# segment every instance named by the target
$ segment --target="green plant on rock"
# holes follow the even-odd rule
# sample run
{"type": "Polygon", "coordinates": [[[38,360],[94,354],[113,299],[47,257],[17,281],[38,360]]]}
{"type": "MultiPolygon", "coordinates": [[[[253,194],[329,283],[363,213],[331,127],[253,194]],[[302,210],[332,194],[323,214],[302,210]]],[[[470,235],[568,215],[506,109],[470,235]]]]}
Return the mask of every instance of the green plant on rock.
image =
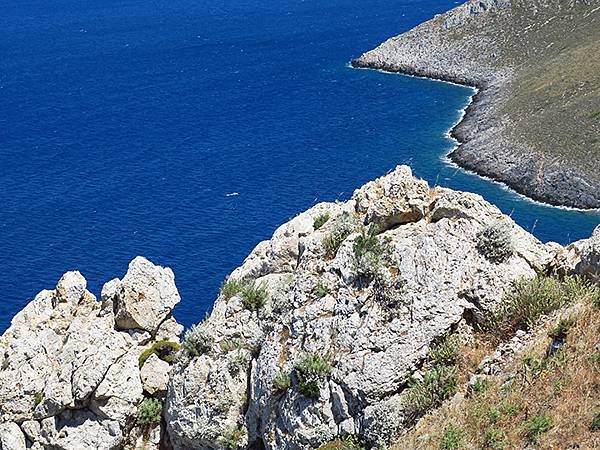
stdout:
{"type": "Polygon", "coordinates": [[[330,290],[328,286],[321,281],[319,281],[313,290],[313,294],[314,294],[316,298],[322,298],[329,294],[330,290]]]}
{"type": "Polygon", "coordinates": [[[191,357],[196,357],[210,352],[214,344],[214,339],[203,326],[201,323],[197,325],[194,325],[185,333],[183,342],[181,346],[187,355],[191,357]]]}
{"type": "Polygon", "coordinates": [[[314,230],[317,230],[321,228],[325,223],[329,221],[330,217],[330,216],[327,212],[316,217],[313,224],[314,230]]]}
{"type": "Polygon", "coordinates": [[[156,354],[161,360],[171,363],[175,361],[177,354],[181,347],[179,343],[171,341],[166,340],[162,340],[155,343],[149,348],[145,350],[140,354],[139,359],[139,368],[141,368],[147,360],[152,354],[156,354]]]}
{"type": "Polygon", "coordinates": [[[295,365],[295,372],[298,379],[298,383],[297,388],[299,392],[307,398],[315,400],[319,398],[321,385],[322,381],[328,377],[331,371],[331,367],[327,357],[323,357],[316,353],[305,353],[295,365]]]}
{"type": "Polygon", "coordinates": [[[359,236],[357,236],[353,243],[354,263],[355,270],[359,276],[370,280],[380,272],[384,264],[384,261],[389,260],[393,252],[389,240],[379,238],[379,226],[372,224],[367,228],[362,228],[359,236]]]}
{"type": "Polygon", "coordinates": [[[514,246],[512,236],[512,224],[506,220],[499,220],[484,227],[477,233],[476,237],[477,241],[476,246],[480,253],[489,260],[496,263],[502,263],[512,256],[514,252],[514,246]]]}
{"type": "Polygon", "coordinates": [[[345,214],[335,222],[331,230],[328,235],[324,237],[322,243],[325,254],[328,258],[333,258],[342,244],[357,228],[355,221],[349,214],[345,214]]]}
{"type": "Polygon", "coordinates": [[[590,430],[594,432],[599,431],[600,429],[600,410],[597,410],[594,414],[590,426],[590,430]]]}
{"type": "Polygon", "coordinates": [[[505,435],[501,430],[494,426],[489,426],[484,432],[483,436],[483,440],[484,448],[492,450],[504,450],[506,443],[505,435]]]}
{"type": "Polygon", "coordinates": [[[137,421],[139,425],[145,428],[151,428],[159,424],[161,420],[162,414],[162,404],[160,400],[152,398],[146,398],[138,405],[137,416],[137,421]]]}
{"type": "Polygon", "coordinates": [[[432,369],[426,372],[422,380],[412,379],[403,398],[403,408],[406,416],[411,421],[415,421],[431,409],[438,406],[445,400],[454,395],[457,389],[457,372],[456,367],[440,366],[432,369]]]}
{"type": "Polygon", "coordinates": [[[242,280],[230,279],[226,279],[221,286],[220,291],[221,295],[228,299],[229,299],[239,294],[242,290],[244,286],[244,282],[242,280]]]}
{"type": "Polygon", "coordinates": [[[532,417],[525,422],[525,428],[527,437],[530,442],[534,443],[538,443],[542,435],[548,431],[552,427],[552,423],[549,417],[542,415],[532,417]]]}
{"type": "Polygon", "coordinates": [[[263,307],[266,302],[268,298],[268,292],[266,286],[262,283],[258,284],[254,281],[245,282],[240,293],[241,298],[243,306],[247,309],[251,311],[256,311],[263,307]]]}
{"type": "Polygon", "coordinates": [[[463,442],[464,436],[464,431],[459,427],[451,423],[445,428],[445,429],[441,439],[440,446],[440,450],[457,450],[461,448],[463,442]]]}
{"type": "Polygon", "coordinates": [[[291,380],[288,374],[282,372],[278,372],[274,378],[272,383],[273,389],[277,392],[284,392],[291,387],[291,380]]]}
{"type": "Polygon", "coordinates": [[[455,335],[446,335],[438,342],[432,345],[429,351],[428,356],[431,362],[435,366],[452,366],[458,363],[459,355],[458,340],[455,335]]]}
{"type": "Polygon", "coordinates": [[[224,429],[218,439],[219,443],[227,450],[236,450],[240,449],[245,448],[247,439],[247,431],[245,427],[240,425],[238,426],[234,426],[224,429]]]}

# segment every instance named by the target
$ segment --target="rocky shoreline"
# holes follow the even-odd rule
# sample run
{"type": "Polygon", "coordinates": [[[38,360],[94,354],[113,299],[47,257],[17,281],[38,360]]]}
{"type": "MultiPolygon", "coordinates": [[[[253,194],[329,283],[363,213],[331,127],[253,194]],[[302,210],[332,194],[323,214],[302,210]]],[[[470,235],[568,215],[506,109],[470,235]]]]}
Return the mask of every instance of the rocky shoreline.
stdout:
{"type": "Polygon", "coordinates": [[[503,23],[515,14],[513,0],[472,0],[438,16],[401,35],[394,37],[352,61],[352,67],[376,69],[450,82],[478,89],[461,122],[451,130],[451,136],[460,143],[448,156],[454,163],[467,170],[503,183],[516,191],[537,201],[553,205],[587,209],[600,207],[600,175],[564,158],[552,157],[534,146],[528,136],[516,136],[510,131],[514,128],[515,118],[506,112],[506,100],[515,95],[512,87],[520,61],[504,61],[498,54],[503,51],[490,32],[497,23],[503,23]]]}

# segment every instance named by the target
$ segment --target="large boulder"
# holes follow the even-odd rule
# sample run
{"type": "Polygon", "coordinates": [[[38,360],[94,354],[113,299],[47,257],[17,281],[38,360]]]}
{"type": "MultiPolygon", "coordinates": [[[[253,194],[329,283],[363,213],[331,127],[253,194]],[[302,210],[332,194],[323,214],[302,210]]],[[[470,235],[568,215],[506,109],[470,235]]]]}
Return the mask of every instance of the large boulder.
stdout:
{"type": "MultiPolygon", "coordinates": [[[[69,449],[113,449],[121,447],[128,438],[127,434],[141,432],[135,425],[138,404],[144,399],[139,364],[140,354],[154,343],[150,334],[134,330],[123,330],[116,323],[115,311],[119,314],[121,305],[114,304],[123,297],[112,296],[100,302],[86,289],[86,279],[78,272],[67,272],[59,281],[55,289],[40,292],[12,321],[11,326],[0,338],[0,449],[25,448],[25,441],[28,448],[69,449]]],[[[173,330],[174,334],[162,338],[178,341],[180,328],[172,323],[171,311],[178,297],[170,270],[161,268],[142,258],[135,258],[121,285],[128,295],[135,290],[137,296],[145,298],[151,320],[147,321],[140,315],[139,322],[153,324],[149,327],[154,330],[164,321],[170,321],[163,331],[173,330]],[[142,279],[150,282],[143,286],[142,279]]]]}
{"type": "Polygon", "coordinates": [[[555,248],[543,245],[479,196],[429,187],[426,182],[413,178],[409,168],[403,166],[358,190],[347,203],[319,204],[280,227],[271,240],[261,243],[229,279],[263,286],[267,293],[264,304],[256,310],[245,308],[244,293],[218,297],[211,315],[199,327],[207,345],[201,354],[184,358],[174,367],[168,388],[166,417],[172,443],[176,449],[224,449],[230,441],[273,449],[311,449],[338,435],[355,434],[374,444],[391,436],[381,436],[382,430],[390,430],[390,421],[401,428],[403,415],[399,397],[409,379],[422,364],[430,345],[463,320],[474,320],[496,306],[515,279],[533,277],[551,261],[555,248]],[[479,233],[502,220],[509,231],[514,251],[502,262],[488,259],[479,246],[479,233]],[[303,388],[299,362],[308,357],[322,358],[329,367],[318,376],[311,392],[303,388]],[[326,215],[330,218],[316,230],[311,226],[316,218],[326,215]],[[381,233],[372,238],[369,224],[376,223],[381,233]],[[379,250],[360,254],[368,246],[379,250]]]}

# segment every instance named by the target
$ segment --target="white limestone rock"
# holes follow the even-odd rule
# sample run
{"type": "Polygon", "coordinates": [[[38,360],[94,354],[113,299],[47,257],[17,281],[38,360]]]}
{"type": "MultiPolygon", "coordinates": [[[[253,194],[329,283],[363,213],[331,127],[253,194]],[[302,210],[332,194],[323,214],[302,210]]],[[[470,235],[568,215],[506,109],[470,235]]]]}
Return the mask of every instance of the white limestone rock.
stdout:
{"type": "Polygon", "coordinates": [[[160,394],[166,392],[169,377],[169,373],[171,368],[170,364],[162,360],[157,355],[152,354],[145,362],[140,371],[140,375],[144,391],[151,395],[160,394]]]}

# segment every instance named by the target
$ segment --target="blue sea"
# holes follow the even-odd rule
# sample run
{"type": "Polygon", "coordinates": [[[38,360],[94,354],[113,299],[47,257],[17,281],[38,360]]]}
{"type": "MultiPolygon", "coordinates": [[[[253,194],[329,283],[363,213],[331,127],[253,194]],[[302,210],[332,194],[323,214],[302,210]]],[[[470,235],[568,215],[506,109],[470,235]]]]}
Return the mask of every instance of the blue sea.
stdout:
{"type": "Polygon", "coordinates": [[[348,68],[348,62],[380,42],[456,5],[448,0],[281,0],[274,2],[251,0],[83,0],[29,0],[22,2],[2,2],[0,30],[0,331],[4,330],[15,313],[40,290],[53,287],[64,271],[78,269],[86,276],[90,290],[98,296],[104,281],[124,275],[129,261],[138,254],[173,269],[182,299],[175,316],[187,326],[201,319],[211,307],[223,278],[236,267],[259,241],[268,238],[277,226],[317,202],[348,198],[354,189],[401,163],[409,163],[416,174],[436,184],[480,193],[542,239],[565,243],[588,236],[600,219],[599,214],[562,210],[533,203],[499,186],[450,166],[442,158],[455,145],[445,133],[458,119],[471,94],[471,89],[433,81],[348,68]]]}

